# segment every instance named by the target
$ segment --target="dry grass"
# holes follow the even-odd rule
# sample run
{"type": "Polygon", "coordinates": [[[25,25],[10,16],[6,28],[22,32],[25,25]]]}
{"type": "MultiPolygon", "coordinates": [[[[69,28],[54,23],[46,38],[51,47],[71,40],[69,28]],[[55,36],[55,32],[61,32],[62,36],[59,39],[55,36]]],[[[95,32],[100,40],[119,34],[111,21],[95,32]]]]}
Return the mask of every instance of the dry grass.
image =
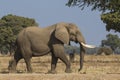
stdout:
{"type": "Polygon", "coordinates": [[[72,73],[67,74],[67,73],[64,72],[65,68],[65,64],[59,60],[56,71],[57,71],[57,74],[46,74],[50,68],[51,56],[46,55],[48,56],[36,57],[32,58],[32,65],[34,72],[35,73],[26,73],[26,66],[23,59],[20,61],[17,67],[17,69],[19,72],[20,73],[13,74],[9,74],[7,69],[9,61],[11,58],[7,56],[0,56],[0,80],[23,80],[21,79],[28,80],[120,80],[120,55],[101,56],[89,55],[87,55],[85,56],[84,67],[81,72],[78,72],[79,66],[79,57],[77,54],[75,57],[75,61],[76,62],[72,63],[72,73]]]}

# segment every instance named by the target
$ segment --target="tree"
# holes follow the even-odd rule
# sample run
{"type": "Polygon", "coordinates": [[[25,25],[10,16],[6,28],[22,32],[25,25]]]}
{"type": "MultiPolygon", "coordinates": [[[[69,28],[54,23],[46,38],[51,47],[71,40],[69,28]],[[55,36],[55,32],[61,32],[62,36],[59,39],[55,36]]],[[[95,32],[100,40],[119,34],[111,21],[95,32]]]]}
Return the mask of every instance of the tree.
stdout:
{"type": "Polygon", "coordinates": [[[116,31],[114,32],[120,32],[120,12],[111,12],[109,13],[103,14],[101,15],[101,19],[105,24],[106,22],[106,30],[109,31],[112,29],[116,31]]]}
{"type": "Polygon", "coordinates": [[[103,12],[101,16],[101,20],[106,24],[106,30],[109,31],[112,29],[116,31],[120,32],[120,26],[119,28],[120,24],[120,6],[119,8],[120,4],[120,0],[68,0],[68,3],[66,5],[70,7],[73,6],[78,6],[82,9],[87,6],[87,7],[90,6],[93,8],[90,10],[98,10],[103,12]]]}
{"type": "Polygon", "coordinates": [[[89,7],[87,6],[92,6],[92,10],[96,10],[97,9],[101,11],[105,11],[107,6],[106,6],[109,1],[110,0],[68,0],[68,3],[66,5],[70,7],[71,6],[78,6],[82,8],[80,9],[84,9],[85,6],[89,7]]]}
{"type": "Polygon", "coordinates": [[[6,51],[12,52],[15,46],[14,47],[15,43],[16,37],[19,32],[24,28],[28,27],[29,26],[38,26],[38,25],[35,21],[34,19],[27,18],[14,15],[10,14],[6,16],[3,16],[0,20],[0,47],[1,51],[4,50],[8,50],[6,51]]]}
{"type": "Polygon", "coordinates": [[[10,48],[13,46],[13,42],[15,42],[16,37],[15,37],[11,28],[9,27],[7,27],[7,28],[3,26],[4,27],[0,27],[0,34],[1,32],[0,37],[0,45],[1,51],[5,52],[3,51],[9,51],[10,49],[10,53],[12,49],[10,48]]]}
{"type": "Polygon", "coordinates": [[[104,47],[105,46],[109,46],[114,52],[116,48],[120,48],[120,38],[116,35],[109,34],[106,36],[106,40],[102,40],[101,42],[101,46],[104,47]]]}
{"type": "Polygon", "coordinates": [[[15,35],[19,33],[19,31],[23,29],[24,28],[25,28],[29,26],[37,26],[38,25],[35,21],[34,19],[27,18],[14,15],[10,14],[6,15],[8,16],[4,16],[2,17],[0,22],[3,22],[1,23],[0,24],[0,26],[11,27],[13,32],[15,35]]]}

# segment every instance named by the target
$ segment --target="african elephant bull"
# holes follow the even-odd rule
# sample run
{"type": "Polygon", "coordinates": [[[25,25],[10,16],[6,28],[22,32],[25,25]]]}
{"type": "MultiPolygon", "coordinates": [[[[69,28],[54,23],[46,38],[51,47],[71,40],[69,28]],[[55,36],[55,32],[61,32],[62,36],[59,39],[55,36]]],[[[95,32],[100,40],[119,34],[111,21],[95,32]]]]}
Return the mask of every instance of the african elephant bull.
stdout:
{"type": "Polygon", "coordinates": [[[16,40],[16,44],[17,48],[16,51],[14,55],[14,59],[11,60],[9,66],[10,73],[11,72],[15,72],[17,64],[20,59],[24,58],[27,67],[27,71],[30,72],[32,72],[31,62],[31,58],[37,56],[41,56],[50,53],[52,54],[51,67],[50,73],[55,73],[56,63],[57,65],[58,58],[64,62],[66,66],[66,68],[65,72],[69,73],[70,71],[71,73],[71,67],[70,63],[65,54],[64,49],[64,44],[69,44],[70,41],[73,41],[80,44],[80,50],[81,48],[80,57],[80,69],[78,70],[81,70],[83,66],[83,62],[85,50],[84,46],[86,46],[88,45],[85,45],[85,41],[82,34],[79,30],[77,26],[75,24],[69,23],[58,23],[51,26],[45,28],[33,27],[29,27],[22,30],[19,34],[16,40]]]}

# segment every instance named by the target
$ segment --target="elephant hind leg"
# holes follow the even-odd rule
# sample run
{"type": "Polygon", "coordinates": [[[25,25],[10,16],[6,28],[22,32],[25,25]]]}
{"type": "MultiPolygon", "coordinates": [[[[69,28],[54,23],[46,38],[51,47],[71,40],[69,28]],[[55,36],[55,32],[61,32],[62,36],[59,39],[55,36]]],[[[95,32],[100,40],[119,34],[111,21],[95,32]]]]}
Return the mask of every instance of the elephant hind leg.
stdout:
{"type": "Polygon", "coordinates": [[[26,65],[27,69],[28,74],[29,73],[32,73],[31,60],[30,56],[29,58],[24,58],[25,60],[26,65]]]}
{"type": "Polygon", "coordinates": [[[24,50],[23,57],[24,59],[26,64],[27,70],[28,73],[32,73],[32,68],[31,64],[32,52],[31,52],[27,50],[25,52],[24,50]]]}
{"type": "Polygon", "coordinates": [[[23,58],[19,51],[17,49],[16,51],[13,58],[9,61],[9,64],[8,69],[10,73],[12,73],[16,72],[16,68],[19,61],[19,60],[23,58]]]}
{"type": "Polygon", "coordinates": [[[27,72],[30,73],[32,72],[31,61],[32,56],[32,52],[29,44],[26,42],[26,45],[22,46],[21,49],[22,54],[23,58],[25,61],[27,69],[27,72]],[[28,47],[28,45],[29,45],[29,46],[28,47]]]}

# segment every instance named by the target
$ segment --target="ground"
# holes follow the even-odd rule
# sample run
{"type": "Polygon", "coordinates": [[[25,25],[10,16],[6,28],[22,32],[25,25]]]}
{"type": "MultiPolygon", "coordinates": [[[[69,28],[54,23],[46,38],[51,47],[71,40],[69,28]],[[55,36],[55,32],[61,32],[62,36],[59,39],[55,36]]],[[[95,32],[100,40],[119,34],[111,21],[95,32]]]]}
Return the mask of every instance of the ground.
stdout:
{"type": "Polygon", "coordinates": [[[120,55],[112,55],[106,56],[98,55],[100,56],[92,55],[85,55],[84,63],[84,67],[83,67],[82,71],[78,72],[79,66],[79,55],[75,55],[75,62],[73,63],[71,63],[72,73],[65,73],[65,64],[59,60],[56,68],[57,74],[47,74],[48,70],[50,70],[50,68],[51,56],[49,55],[45,56],[39,57],[33,57],[32,60],[33,73],[26,73],[26,66],[24,62],[24,60],[20,60],[19,65],[18,63],[17,69],[18,73],[8,73],[8,69],[7,69],[9,62],[9,60],[12,58],[9,56],[0,56],[0,80],[23,80],[21,79],[28,80],[120,80],[120,55]]]}

